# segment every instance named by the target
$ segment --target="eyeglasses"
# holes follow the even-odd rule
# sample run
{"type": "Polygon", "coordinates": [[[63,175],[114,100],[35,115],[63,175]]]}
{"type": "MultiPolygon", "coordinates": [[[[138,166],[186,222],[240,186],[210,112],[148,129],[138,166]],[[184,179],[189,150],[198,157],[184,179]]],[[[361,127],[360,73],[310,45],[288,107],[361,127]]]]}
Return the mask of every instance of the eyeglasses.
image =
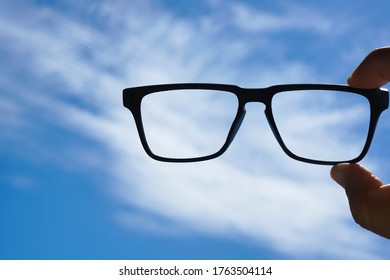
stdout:
{"type": "Polygon", "coordinates": [[[245,116],[245,105],[251,102],[262,102],[265,106],[265,116],[277,141],[285,153],[293,159],[309,163],[331,165],[343,162],[356,162],[361,160],[367,153],[372,140],[377,122],[382,112],[388,108],[388,91],[384,89],[359,89],[341,85],[301,84],[278,85],[265,88],[241,88],[235,85],[189,83],[185,84],[171,84],[144,86],[123,89],[123,102],[133,115],[143,148],[149,156],[156,160],[168,162],[193,162],[213,159],[223,154],[232,142],[245,116]]]}

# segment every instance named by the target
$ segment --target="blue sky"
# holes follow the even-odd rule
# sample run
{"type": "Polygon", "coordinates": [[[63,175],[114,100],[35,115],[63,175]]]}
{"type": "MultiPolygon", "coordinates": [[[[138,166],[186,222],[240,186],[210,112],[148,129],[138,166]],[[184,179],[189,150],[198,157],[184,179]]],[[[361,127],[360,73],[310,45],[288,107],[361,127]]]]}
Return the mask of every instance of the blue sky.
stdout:
{"type": "MultiPolygon", "coordinates": [[[[329,179],[329,167],[309,165],[292,160],[283,153],[272,135],[259,105],[251,104],[244,122],[234,142],[225,155],[212,161],[182,165],[157,162],[149,158],[142,149],[131,114],[122,105],[122,88],[148,84],[178,82],[206,82],[235,84],[245,87],[261,87],[285,83],[344,83],[352,70],[370,50],[389,44],[389,1],[317,1],[227,1],[213,0],[191,1],[23,1],[0,1],[1,74],[0,79],[0,185],[0,259],[386,259],[390,257],[389,242],[362,229],[353,222],[343,190],[329,179]]],[[[363,162],[385,181],[389,181],[389,115],[386,111],[382,116],[370,152],[363,162]]]]}

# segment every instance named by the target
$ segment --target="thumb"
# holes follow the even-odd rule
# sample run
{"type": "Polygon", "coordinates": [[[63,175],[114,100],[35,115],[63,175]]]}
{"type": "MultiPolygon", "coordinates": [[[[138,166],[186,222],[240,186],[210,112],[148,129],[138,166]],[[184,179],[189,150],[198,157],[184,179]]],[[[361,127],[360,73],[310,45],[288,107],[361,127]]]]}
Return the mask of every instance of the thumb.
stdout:
{"type": "Polygon", "coordinates": [[[384,211],[384,205],[387,205],[390,199],[389,194],[389,188],[382,188],[383,183],[368,170],[360,165],[356,164],[341,164],[334,166],[331,170],[331,177],[345,189],[349,202],[351,212],[354,219],[358,224],[365,228],[383,236],[389,236],[388,219],[388,212],[384,211]],[[387,216],[384,218],[384,214],[387,216]]]}
{"type": "Polygon", "coordinates": [[[377,189],[384,184],[367,169],[362,166],[358,164],[352,164],[344,163],[333,166],[331,170],[331,175],[332,179],[342,186],[346,190],[347,194],[352,192],[356,192],[360,193],[365,192],[377,189]]]}

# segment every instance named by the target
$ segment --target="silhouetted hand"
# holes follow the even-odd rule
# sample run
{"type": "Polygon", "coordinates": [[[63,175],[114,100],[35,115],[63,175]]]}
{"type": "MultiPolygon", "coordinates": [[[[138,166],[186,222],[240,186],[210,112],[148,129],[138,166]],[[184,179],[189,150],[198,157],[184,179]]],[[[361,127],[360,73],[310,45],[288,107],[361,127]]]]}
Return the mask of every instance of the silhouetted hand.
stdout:
{"type": "MultiPolygon", "coordinates": [[[[367,169],[357,164],[340,164],[335,166],[331,170],[331,177],[339,184],[344,187],[348,198],[352,215],[355,221],[364,228],[384,237],[390,238],[390,185],[385,185],[367,169]]],[[[353,87],[364,88],[378,88],[390,81],[390,47],[375,50],[367,56],[351,75],[348,80],[348,84],[353,87]]]]}

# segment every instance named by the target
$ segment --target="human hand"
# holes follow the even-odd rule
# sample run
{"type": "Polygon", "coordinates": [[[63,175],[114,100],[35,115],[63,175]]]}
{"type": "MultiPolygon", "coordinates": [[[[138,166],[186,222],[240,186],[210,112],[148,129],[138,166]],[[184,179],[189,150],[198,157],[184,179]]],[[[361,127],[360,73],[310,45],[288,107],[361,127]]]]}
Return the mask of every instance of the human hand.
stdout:
{"type": "MultiPolygon", "coordinates": [[[[345,189],[349,202],[351,212],[355,221],[364,228],[384,237],[390,238],[390,185],[383,185],[380,179],[374,176],[370,171],[358,164],[339,164],[331,168],[331,177],[345,189]]],[[[378,88],[390,81],[390,47],[375,50],[369,54],[355,70],[348,80],[348,84],[353,87],[362,88],[378,88]]]]}

